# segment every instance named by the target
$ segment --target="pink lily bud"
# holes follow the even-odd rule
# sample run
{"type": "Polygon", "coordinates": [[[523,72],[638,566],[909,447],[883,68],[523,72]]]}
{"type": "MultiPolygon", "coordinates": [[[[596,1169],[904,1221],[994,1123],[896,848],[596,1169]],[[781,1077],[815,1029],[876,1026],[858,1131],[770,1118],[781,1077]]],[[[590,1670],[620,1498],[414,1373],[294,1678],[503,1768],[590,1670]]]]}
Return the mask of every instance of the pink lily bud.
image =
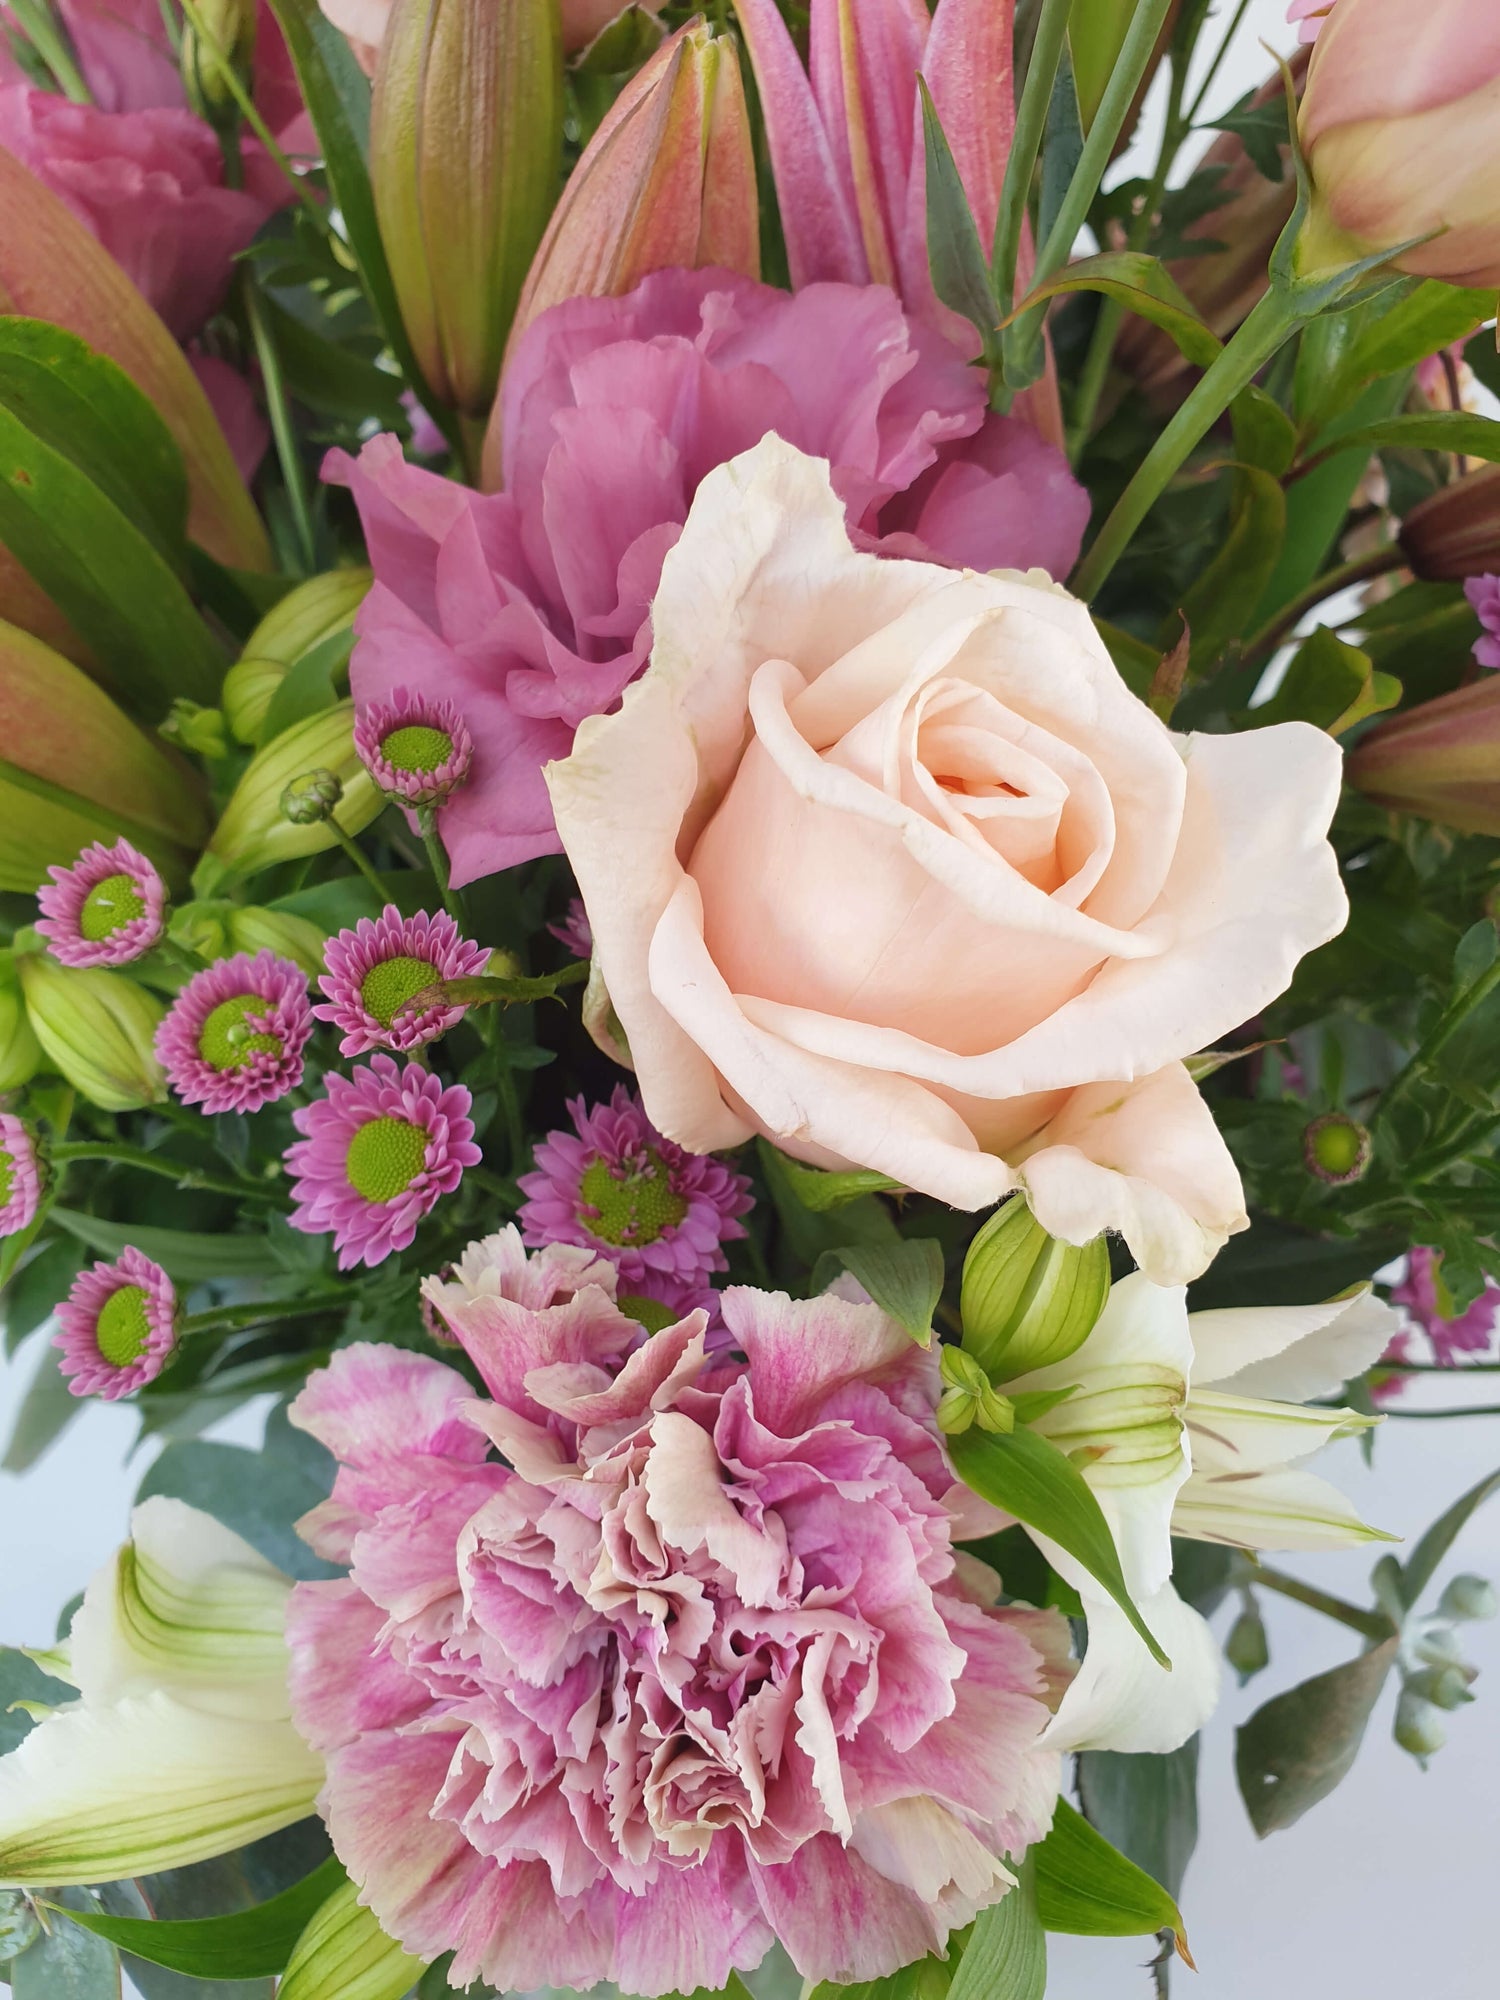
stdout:
{"type": "Polygon", "coordinates": [[[189,485],[189,534],[214,558],[233,567],[258,570],[271,568],[271,553],[265,530],[200,383],[170,332],[116,262],[59,199],[6,150],[0,147],[0,312],[37,318],[68,328],[118,364],[153,402],[182,451],[189,485]]]}
{"type": "Polygon", "coordinates": [[[551,211],[560,167],[562,131],[562,73],[557,0],[396,0],[381,46],[372,104],[371,179],[383,239],[406,330],[427,382],[440,402],[477,418],[489,412],[516,301],[551,211]]]}
{"type": "Polygon", "coordinates": [[[1469,685],[1416,707],[1369,731],[1348,763],[1347,777],[1358,790],[1380,803],[1467,832],[1500,835],[1500,675],[1489,674],[1469,685]]]}
{"type": "Polygon", "coordinates": [[[174,880],[182,881],[208,830],[201,789],[190,769],[142,731],[78,668],[27,633],[0,624],[0,889],[28,891],[46,879],[48,866],[72,864],[84,846],[125,836],[174,880]]]}
{"type": "Polygon", "coordinates": [[[1408,510],[1402,521],[1398,537],[1410,566],[1418,577],[1428,580],[1461,581],[1482,573],[1500,571],[1500,465],[1486,465],[1440,488],[1408,510]]]}
{"type": "Polygon", "coordinates": [[[1303,270],[1326,268],[1422,237],[1432,238],[1392,259],[1397,269],[1471,288],[1500,285],[1500,188],[1494,169],[1500,137],[1500,7],[1486,0],[1337,0],[1323,21],[1315,43],[1300,119],[1300,133],[1313,175],[1314,201],[1297,253],[1303,270]]]}

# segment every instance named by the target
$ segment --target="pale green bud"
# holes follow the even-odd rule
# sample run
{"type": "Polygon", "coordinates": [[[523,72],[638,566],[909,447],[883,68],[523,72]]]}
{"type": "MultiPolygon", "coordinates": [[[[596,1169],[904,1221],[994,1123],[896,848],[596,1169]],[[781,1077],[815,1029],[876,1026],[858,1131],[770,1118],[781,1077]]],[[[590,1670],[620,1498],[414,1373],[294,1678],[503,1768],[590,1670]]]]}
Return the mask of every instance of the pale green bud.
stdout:
{"type": "Polygon", "coordinates": [[[232,124],[238,114],[234,94],[224,73],[227,63],[246,85],[252,83],[257,23],[256,0],[195,0],[183,23],[179,63],[185,94],[192,109],[213,124],[226,115],[232,124]]]}
{"type": "Polygon", "coordinates": [[[423,1970],[423,1961],[405,1954],[401,1945],[383,1933],[373,1913],[360,1902],[357,1885],[345,1880],[311,1917],[296,1944],[277,1991],[283,2000],[378,2000],[413,1989],[423,1970]]]}
{"type": "Polygon", "coordinates": [[[290,592],[265,617],[250,636],[240,660],[227,671],[220,700],[231,731],[238,741],[253,746],[259,745],[269,708],[289,669],[323,643],[349,629],[373,579],[369,568],[348,568],[315,577],[290,592]]]}
{"type": "Polygon", "coordinates": [[[44,952],[26,952],[17,961],[30,1024],[50,1064],[87,1100],[105,1111],[126,1111],[166,1099],[165,1075],[155,1055],[152,1041],[165,1009],[156,997],[123,973],[97,968],[64,968],[44,952]]]}
{"type": "Polygon", "coordinates": [[[327,935],[309,920],[291,913],[255,906],[244,907],[230,906],[227,921],[229,949],[253,955],[263,949],[269,949],[294,962],[311,977],[323,970],[327,935]]]}
{"type": "Polygon", "coordinates": [[[1242,1686],[1268,1666],[1270,1657],[1267,1633],[1258,1611],[1252,1602],[1247,1601],[1225,1643],[1225,1657],[1236,1673],[1242,1686]]]}
{"type": "Polygon", "coordinates": [[[356,836],[378,816],[386,803],[353,747],[354,703],[346,701],[296,723],[255,754],[230,799],[195,878],[195,886],[208,893],[228,875],[247,876],[276,863],[321,852],[337,844],[333,826],[325,817],[304,825],[293,824],[282,811],[282,797],[288,787],[315,771],[326,771],[339,780],[343,791],[332,818],[345,833],[356,836]]]}
{"type": "Polygon", "coordinates": [[[1461,1574],[1449,1580],[1438,1605],[1439,1615],[1458,1621],[1483,1621],[1495,1618],[1500,1611],[1500,1600],[1493,1585],[1487,1579],[1471,1574],[1461,1574]]]}
{"type": "Polygon", "coordinates": [[[283,664],[246,653],[227,673],[221,689],[222,709],[231,732],[239,742],[253,747],[259,744],[262,728],[273,699],[289,669],[283,664]]]}
{"type": "Polygon", "coordinates": [[[1393,1734],[1398,1745],[1422,1762],[1446,1744],[1447,1736],[1438,1708],[1419,1694],[1404,1689],[1398,1702],[1393,1734]]]}
{"type": "Polygon", "coordinates": [[[1098,1319],[1108,1295],[1110,1279],[1107,1247],[1102,1235],[1080,1248],[1055,1240],[1037,1223],[1023,1197],[1009,1199],[987,1221],[970,1245],[963,1272],[961,1298],[964,1347],[991,1377],[1011,1378],[1066,1358],[1080,1347],[1098,1319]]]}
{"type": "Polygon", "coordinates": [[[17,971],[11,953],[0,953],[0,1094],[16,1091],[28,1082],[42,1065],[42,1052],[28,1020],[17,971]]]}
{"type": "Polygon", "coordinates": [[[328,818],[342,797],[343,785],[336,773],[326,769],[318,769],[306,773],[291,782],[283,791],[281,805],[282,814],[294,825],[310,825],[328,818]]]}
{"type": "Polygon", "coordinates": [[[1452,1711],[1475,1699],[1469,1692],[1471,1683],[1477,1676],[1477,1668],[1455,1662],[1439,1667],[1427,1667],[1407,1677],[1406,1686],[1410,1692],[1444,1711],[1452,1711]]]}
{"type": "Polygon", "coordinates": [[[942,1348],[940,1356],[940,1376],[946,1387],[936,1412],[938,1426],[948,1435],[956,1435],[974,1425],[987,1432],[1009,1434],[1015,1429],[1016,1413],[1010,1400],[995,1390],[983,1370],[970,1354],[948,1344],[942,1348]]]}
{"type": "Polygon", "coordinates": [[[168,936],[172,943],[207,960],[229,956],[233,949],[229,940],[229,915],[234,906],[226,901],[196,900],[177,907],[169,919],[168,936]]]}
{"type": "Polygon", "coordinates": [[[183,749],[210,760],[222,759],[228,753],[224,714],[220,709],[205,706],[184,698],[174,699],[167,717],[158,727],[158,733],[166,740],[183,749]]]}

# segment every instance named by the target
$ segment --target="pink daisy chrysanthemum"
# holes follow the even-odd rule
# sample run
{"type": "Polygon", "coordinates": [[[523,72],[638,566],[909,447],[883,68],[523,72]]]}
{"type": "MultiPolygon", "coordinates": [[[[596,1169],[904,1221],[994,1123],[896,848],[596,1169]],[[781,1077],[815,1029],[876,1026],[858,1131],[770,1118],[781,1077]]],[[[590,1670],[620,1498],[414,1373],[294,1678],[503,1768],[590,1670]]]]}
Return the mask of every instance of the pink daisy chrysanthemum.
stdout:
{"type": "Polygon", "coordinates": [[[1465,594],[1483,629],[1481,637],[1474,642],[1473,655],[1479,665],[1492,669],[1500,668],[1500,575],[1485,573],[1466,579],[1464,586],[1465,594]]]}
{"type": "Polygon", "coordinates": [[[467,779],[473,758],[473,739],[458,709],[447,699],[427,697],[405,687],[396,689],[390,701],[369,703],[358,712],[354,730],[354,748],[381,790],[409,806],[439,804],[467,779]]]}
{"type": "Polygon", "coordinates": [[[649,1279],[669,1279],[686,1288],[701,1287],[709,1274],[728,1268],[720,1245],[746,1233],[737,1219],[752,1206],[749,1181],[713,1156],[692,1154],[660,1135],[629,1090],[617,1085],[609,1103],[587,1107],[582,1097],[568,1104],[576,1132],[552,1131],[536,1146],[536,1171],[520,1178],[519,1185],[528,1198],[517,1215],[527,1245],[566,1242],[591,1248],[616,1264],[622,1296],[642,1295],[649,1279]]]}
{"type": "Polygon", "coordinates": [[[84,850],[70,867],[50,866],[51,884],[38,889],[38,903],[42,914],[35,927],[46,939],[52,955],[67,967],[117,967],[140,957],[160,940],[165,923],[166,887],[152,862],[123,838],[111,845],[96,843],[84,850]]]}
{"type": "Polygon", "coordinates": [[[340,932],[325,948],[325,971],[318,983],[327,1000],[313,1009],[316,1016],[342,1031],[341,1053],[348,1057],[382,1047],[404,1050],[430,1041],[451,1029],[465,1014],[463,1005],[441,1004],[414,1010],[406,1006],[415,995],[437,982],[482,973],[490,951],[464,938],[451,917],[444,913],[403,918],[395,905],[387,904],[379,920],[361,919],[354,929],[340,932]]]}
{"type": "Polygon", "coordinates": [[[593,941],[592,928],[582,898],[575,896],[571,900],[564,920],[560,923],[547,925],[550,934],[559,940],[579,960],[589,960],[593,953],[593,941]]]}
{"type": "Polygon", "coordinates": [[[42,1169],[31,1130],[20,1118],[12,1114],[0,1112],[0,1238],[12,1236],[29,1227],[36,1215],[42,1192],[42,1169]]]}
{"type": "Polygon", "coordinates": [[[304,1047],[314,1027],[305,974],[295,963],[266,949],[252,957],[243,953],[215,962],[187,982],[157,1031],[154,1048],[172,1086],[186,1104],[200,1104],[206,1116],[226,1112],[248,1113],[282,1097],[302,1080],[304,1047]]]}
{"type": "Polygon", "coordinates": [[[402,1068],[388,1055],[377,1055],[347,1078],[330,1073],[325,1098],[293,1114],[293,1122],[304,1137],[286,1150],[286,1166],[294,1177],[292,1226],[309,1234],[333,1233],[341,1270],[363,1262],[372,1267],[412,1243],[418,1224],[442,1196],[455,1191],[466,1168],[479,1164],[483,1154],[473,1142],[470,1092],[462,1086],[447,1086],[415,1061],[402,1068]]]}
{"type": "Polygon", "coordinates": [[[98,1262],[77,1277],[65,1301],[55,1309],[60,1328],[52,1342],[61,1352],[60,1368],[74,1395],[116,1400],[159,1377],[177,1348],[177,1294],[165,1270],[131,1245],[112,1263],[98,1262]]]}

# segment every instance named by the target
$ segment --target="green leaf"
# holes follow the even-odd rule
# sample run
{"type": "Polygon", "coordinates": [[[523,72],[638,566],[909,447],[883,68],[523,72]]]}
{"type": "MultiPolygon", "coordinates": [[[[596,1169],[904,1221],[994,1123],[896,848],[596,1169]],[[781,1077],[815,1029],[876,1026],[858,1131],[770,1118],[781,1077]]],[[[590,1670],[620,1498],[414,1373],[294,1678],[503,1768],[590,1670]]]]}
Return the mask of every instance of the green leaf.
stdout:
{"type": "Polygon", "coordinates": [[[1431,450],[1490,461],[1500,460],[1500,421],[1463,412],[1431,412],[1393,416],[1338,435],[1337,450],[1379,451],[1401,449],[1431,450]]]}
{"type": "Polygon", "coordinates": [[[73,1395],[60,1371],[58,1351],[49,1344],[42,1348],[37,1369],[18,1409],[0,1470],[21,1474],[36,1464],[84,1407],[83,1400],[73,1395]]]}
{"type": "Polygon", "coordinates": [[[1400,1640],[1394,1635],[1360,1657],[1305,1682],[1265,1704],[1236,1732],[1236,1773],[1242,1797],[1258,1837],[1290,1826],[1335,1789],[1352,1767],[1371,1714],[1396,1657],[1400,1640]]]}
{"type": "Polygon", "coordinates": [[[1255,467],[1280,479],[1294,461],[1298,437],[1296,425],[1276,400],[1253,383],[1235,399],[1231,409],[1236,458],[1244,464],[1255,467]]]}
{"type": "Polygon", "coordinates": [[[1461,340],[1466,340],[1495,310],[1495,293],[1459,288],[1427,280],[1403,298],[1366,318],[1344,347],[1328,380],[1318,391],[1315,405],[1306,414],[1313,433],[1348,407],[1371,381],[1411,369],[1424,359],[1461,340]]]}
{"type": "Polygon", "coordinates": [[[334,1890],[310,1918],[296,1943],[278,1992],[278,2000],[400,2000],[424,1973],[425,1962],[411,1956],[382,1932],[373,1913],[358,1902],[357,1886],[346,1880],[334,1890]]]}
{"type": "Polygon", "coordinates": [[[1084,134],[1080,113],[1080,99],[1069,48],[1065,42],[1054,78],[1043,145],[1036,231],[1036,242],[1047,241],[1075,172],[1084,147],[1084,134]]]}
{"type": "Polygon", "coordinates": [[[1475,1511],[1500,1488],[1500,1470],[1483,1479],[1470,1489],[1426,1531],[1401,1569],[1401,1595],[1408,1609],[1414,1607],[1431,1581],[1446,1554],[1475,1511]]]}
{"type": "Polygon", "coordinates": [[[995,358],[998,307],[980,238],[955,161],[924,78],[919,77],[925,153],[927,252],[934,290],[941,301],[969,321],[980,334],[987,364],[995,358]]]}
{"type": "Polygon", "coordinates": [[[949,2000],[1032,2000],[1043,2000],[1047,1982],[1046,1938],[1038,1908],[1035,1853],[1034,1849],[1017,1870],[1017,1886],[978,1916],[949,1989],[949,2000]]]}
{"type": "Polygon", "coordinates": [[[1035,289],[1017,306],[1007,325],[1054,298],[1078,291],[1099,292],[1165,331],[1189,361],[1206,370],[1218,356],[1222,346],[1160,260],[1138,252],[1106,252],[1065,265],[1035,289]]]}
{"type": "Polygon", "coordinates": [[[163,1266],[171,1276],[188,1284],[220,1279],[276,1275],[282,1268],[265,1237],[256,1235],[195,1233],[130,1223],[118,1223],[64,1207],[53,1207],[52,1217],[68,1232],[98,1253],[112,1257],[131,1244],[163,1266]]]}
{"type": "Polygon", "coordinates": [[[1300,645],[1275,693],[1265,703],[1240,713],[1235,719],[1241,729],[1253,729],[1291,720],[1306,721],[1337,736],[1372,714],[1394,707],[1401,697],[1401,684],[1388,675],[1375,673],[1368,654],[1340,638],[1330,627],[1320,626],[1300,645]]]}
{"type": "MultiPolygon", "coordinates": [[[[122,1975],[115,1947],[72,1922],[53,1917],[51,1931],[9,1965],[12,2000],[120,2000],[122,1975]]],[[[89,1891],[72,1889],[58,1892],[57,1901],[76,1915],[95,1906],[89,1891]]]]}
{"type": "Polygon", "coordinates": [[[292,726],[338,703],[347,687],[347,667],[356,636],[349,627],[314,646],[288,669],[271,700],[261,728],[260,741],[267,744],[292,726]]]}
{"type": "Polygon", "coordinates": [[[911,1238],[884,1245],[852,1245],[841,1247],[836,1254],[877,1305],[899,1322],[921,1348],[930,1347],[933,1334],[932,1318],[942,1295],[945,1273],[942,1246],[931,1238],[911,1238]]]}
{"type": "Polygon", "coordinates": [[[1153,1934],[1165,1930],[1173,1932],[1179,1953],[1190,1965],[1179,1907],[1162,1886],[1118,1849],[1064,1799],[1059,1797],[1051,1831],[1035,1852],[1037,1907],[1045,1930],[1077,1935],[1116,1936],[1153,1934]]]}
{"type": "Polygon", "coordinates": [[[1460,998],[1485,973],[1489,971],[1500,952],[1500,932],[1493,918],[1483,917],[1465,932],[1456,950],[1454,962],[1454,998],[1460,998]]]}
{"type": "Polygon", "coordinates": [[[1196,1736],[1166,1755],[1096,1751],[1081,1752],[1076,1767],[1080,1799],[1089,1822],[1151,1878],[1177,1897],[1198,1838],[1197,1781],[1200,1739],[1196,1736]]]}
{"type": "Polygon", "coordinates": [[[23,1340],[49,1317],[57,1303],[64,1297],[85,1261],[82,1249],[74,1239],[65,1235],[48,1240],[20,1269],[5,1292],[3,1311],[7,1354],[13,1354],[23,1340]]]}
{"type": "Polygon", "coordinates": [[[137,525],[79,467],[0,405],[0,539],[37,584],[57,603],[135,704],[156,719],[178,695],[209,703],[215,700],[226,662],[179,579],[137,525]]]}
{"type": "Polygon", "coordinates": [[[13,1708],[12,1704],[23,1702],[44,1703],[55,1706],[77,1700],[76,1690],[46,1673],[21,1651],[8,1647],[0,1649],[0,1755],[4,1755],[18,1746],[34,1725],[31,1716],[22,1708],[13,1708]]]}
{"type": "Polygon", "coordinates": [[[327,1490],[296,1461],[227,1444],[194,1439],[170,1443],[148,1469],[137,1492],[136,1502],[158,1494],[182,1500],[204,1511],[242,1537],[285,1573],[301,1579],[327,1578],[343,1573],[315,1556],[296,1533],[295,1522],[326,1498],[327,1490]]]}
{"type": "Polygon", "coordinates": [[[508,976],[478,975],[440,981],[414,995],[407,1004],[414,1010],[444,1002],[468,1006],[495,1004],[531,1003],[558,996],[562,990],[586,982],[589,970],[587,961],[578,961],[553,974],[532,977],[519,975],[508,976]]]}
{"type": "Polygon", "coordinates": [[[757,1142],[757,1156],[791,1253],[803,1267],[813,1267],[825,1253],[840,1252],[850,1243],[889,1245],[899,1240],[899,1233],[888,1209],[872,1194],[861,1195],[829,1213],[815,1212],[803,1204],[792,1184],[787,1157],[763,1139],[757,1142]]]}
{"type": "Polygon", "coordinates": [[[286,1967],[297,1940],[320,1907],[347,1879],[337,1858],[330,1858],[305,1880],[263,1904],[227,1915],[174,1922],[75,1912],[75,1920],[96,1935],[146,1961],[185,1974],[222,1979],[248,1979],[277,1974],[286,1967]]]}
{"type": "MultiPolygon", "coordinates": [[[[1250,618],[1279,560],[1286,532],[1286,495],[1278,477],[1252,466],[1239,466],[1235,469],[1228,531],[1212,561],[1195,580],[1180,606],[1191,632],[1190,662],[1193,672],[1202,672],[1229,644],[1250,629],[1250,618]]],[[[1169,630],[1163,644],[1169,643],[1173,633],[1169,630]]]]}
{"type": "Polygon", "coordinates": [[[329,340],[279,304],[269,290],[263,299],[272,335],[292,396],[315,413],[358,425],[373,419],[384,429],[395,429],[404,422],[401,406],[402,380],[345,342],[329,340]]]}
{"type": "Polygon", "coordinates": [[[887,1192],[899,1189],[903,1185],[883,1174],[870,1170],[830,1171],[809,1167],[780,1153],[783,1176],[790,1190],[805,1209],[820,1214],[843,1206],[863,1195],[887,1192]]]}
{"type": "Polygon", "coordinates": [[[1148,698],[1161,660],[1161,649],[1125,630],[1096,617],[1094,623],[1101,639],[1104,643],[1119,674],[1131,691],[1144,701],[1148,698]]]}
{"type": "Polygon", "coordinates": [[[1034,1432],[1019,1427],[1007,1436],[975,1428],[947,1439],[949,1454],[961,1479],[984,1498],[1059,1545],[1079,1562],[1119,1605],[1156,1660],[1166,1668],[1171,1664],[1130,1598],[1110,1528],[1082,1473],[1056,1446],[1034,1432]]]}
{"type": "Polygon", "coordinates": [[[0,319],[0,403],[34,434],[74,463],[128,519],[136,521],[164,558],[179,570],[184,562],[189,489],[180,451],[155,406],[118,365],[67,329],[34,318],[4,317],[0,319]]]}
{"type": "Polygon", "coordinates": [[[950,1963],[927,1957],[882,1978],[845,1985],[824,1981],[811,1990],[807,2000],[946,2000],[955,1969],[950,1963]]]}

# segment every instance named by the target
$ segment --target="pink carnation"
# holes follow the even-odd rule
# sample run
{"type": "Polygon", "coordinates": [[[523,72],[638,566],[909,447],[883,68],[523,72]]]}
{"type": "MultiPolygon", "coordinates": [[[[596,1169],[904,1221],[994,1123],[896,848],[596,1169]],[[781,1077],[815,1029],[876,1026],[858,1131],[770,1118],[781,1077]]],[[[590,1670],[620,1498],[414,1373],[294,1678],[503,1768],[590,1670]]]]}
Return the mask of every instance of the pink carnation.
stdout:
{"type": "Polygon", "coordinates": [[[1458,1365],[1461,1355],[1489,1353],[1500,1316],[1500,1288],[1489,1282],[1474,1302],[1461,1313],[1456,1311],[1441,1279],[1441,1252],[1418,1246],[1410,1252],[1407,1276],[1389,1292],[1393,1303],[1403,1308],[1428,1339],[1434,1360],[1444,1365],[1458,1365]]]}
{"type": "Polygon", "coordinates": [[[177,1295],[167,1272],[133,1246],[128,1246],[114,1263],[98,1262],[77,1277],[65,1301],[55,1308],[59,1329],[52,1342],[61,1351],[60,1369],[75,1396],[97,1395],[106,1400],[115,1400],[158,1378],[177,1347],[177,1295]]]}
{"type": "Polygon", "coordinates": [[[475,738],[472,778],[442,809],[441,828],[459,884],[559,848],[541,766],[568,753],[579,722],[613,707],[649,657],[649,604],[699,483],[709,471],[772,431],[828,461],[854,530],[867,547],[972,566],[1042,567],[1065,576],[1077,555],[1090,504],[1059,453],[1022,421],[988,414],[983,377],[882,287],[815,283],[794,296],[722,271],[661,270],[624,298],[575,298],[540,316],[519,341],[502,380],[503,492],[480,496],[406,463],[393,435],[372,440],[356,459],[330,452],[324,477],[353,489],[377,581],[359,615],[351,681],[359,704],[384,701],[400,686],[456,700],[475,738]]]}
{"type": "Polygon", "coordinates": [[[163,932],[166,894],[162,879],[152,862],[123,838],[112,845],[97,842],[82,852],[72,867],[50,866],[51,884],[39,889],[37,931],[48,939],[50,952],[63,964],[71,967],[120,966],[141,956],[158,942],[163,932]]]}
{"type": "Polygon", "coordinates": [[[36,1215],[42,1192],[42,1170],[31,1129],[17,1116],[0,1110],[0,1239],[16,1235],[30,1226],[36,1215]]]}
{"type": "Polygon", "coordinates": [[[707,1365],[696,1318],[645,1341],[595,1286],[560,1302],[534,1309],[493,1294],[452,1308],[451,1320],[492,1401],[442,1363],[385,1345],[348,1347],[302,1391],[292,1417],[341,1461],[332,1497],[302,1523],[319,1554],[352,1565],[347,1580],[297,1585],[288,1614],[293,1719],[328,1762],[321,1809],[338,1854],[385,1931],[423,1960],[454,1949],[450,1980],[510,1990],[611,1980],[637,1996],[720,1988],[780,1940],[808,1980],[875,1980],[933,1950],[1009,1889],[1007,1867],[1049,1828],[1060,1762],[1037,1743],[1067,1672],[1064,1623],[1053,1613],[997,1608],[952,1551],[959,1498],[935,1425],[937,1363],[871,1304],[729,1291],[724,1311],[745,1365],[707,1365]]]}
{"type": "Polygon", "coordinates": [[[1481,637],[1474,643],[1473,654],[1477,663],[1487,668],[1500,669],[1500,575],[1486,573],[1467,579],[1464,585],[1465,595],[1484,629],[1481,637]]]}
{"type": "Polygon", "coordinates": [[[694,1286],[727,1267],[720,1245],[746,1233],[737,1219],[753,1206],[749,1181],[712,1155],[694,1154],[664,1138],[647,1118],[637,1099],[622,1085],[616,1085],[608,1104],[587,1105],[581,1096],[567,1105],[576,1131],[552,1131],[535,1147],[536,1171],[521,1177],[518,1184],[527,1198],[517,1213],[525,1241],[533,1247],[559,1241],[583,1246],[615,1263],[623,1292],[637,1292],[651,1275],[694,1286]]]}
{"type": "Polygon", "coordinates": [[[304,1137],[286,1150],[286,1166],[294,1177],[292,1227],[311,1234],[333,1233],[341,1270],[363,1262],[372,1267],[413,1242],[419,1222],[483,1155],[473,1141],[470,1091],[459,1085],[444,1088],[440,1079],[414,1061],[402,1069],[389,1055],[377,1055],[347,1078],[329,1073],[324,1098],[293,1113],[293,1122],[304,1137]]]}
{"type": "Polygon", "coordinates": [[[325,947],[325,971],[318,983],[327,1000],[312,1010],[318,1018],[332,1023],[341,1031],[340,1053],[349,1057],[381,1046],[403,1050],[432,1041],[454,1027],[467,1011],[463,1005],[439,1004],[413,1010],[406,1004],[418,993],[438,982],[482,973],[491,956],[489,950],[462,937],[450,915],[421,912],[404,919],[396,905],[387,905],[379,921],[361,919],[353,930],[342,931],[325,947]]]}

